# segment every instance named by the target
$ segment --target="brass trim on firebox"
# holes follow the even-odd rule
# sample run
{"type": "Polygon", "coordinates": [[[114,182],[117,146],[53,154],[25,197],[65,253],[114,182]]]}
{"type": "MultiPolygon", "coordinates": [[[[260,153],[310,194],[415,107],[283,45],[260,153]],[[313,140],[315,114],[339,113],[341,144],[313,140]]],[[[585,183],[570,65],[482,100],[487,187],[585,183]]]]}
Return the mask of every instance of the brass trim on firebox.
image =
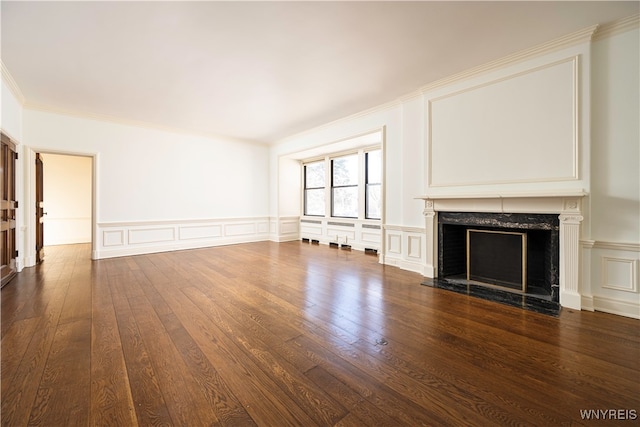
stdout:
{"type": "Polygon", "coordinates": [[[522,292],[526,292],[527,288],[527,232],[512,232],[492,230],[474,229],[466,229],[466,262],[467,280],[471,280],[470,275],[471,275],[470,268],[470,233],[473,232],[484,233],[503,234],[520,235],[522,244],[522,254],[521,258],[522,266],[522,286],[521,288],[522,292]]]}

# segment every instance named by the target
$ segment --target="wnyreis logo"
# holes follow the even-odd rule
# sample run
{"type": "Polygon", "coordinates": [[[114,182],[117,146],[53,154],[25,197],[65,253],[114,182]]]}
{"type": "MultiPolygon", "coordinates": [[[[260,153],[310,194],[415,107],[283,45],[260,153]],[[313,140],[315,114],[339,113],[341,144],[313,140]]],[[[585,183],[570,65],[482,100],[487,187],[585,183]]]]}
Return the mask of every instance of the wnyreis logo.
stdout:
{"type": "Polygon", "coordinates": [[[580,410],[580,413],[582,420],[634,420],[638,419],[638,415],[635,409],[608,409],[603,410],[599,409],[587,409],[585,410],[580,410]]]}

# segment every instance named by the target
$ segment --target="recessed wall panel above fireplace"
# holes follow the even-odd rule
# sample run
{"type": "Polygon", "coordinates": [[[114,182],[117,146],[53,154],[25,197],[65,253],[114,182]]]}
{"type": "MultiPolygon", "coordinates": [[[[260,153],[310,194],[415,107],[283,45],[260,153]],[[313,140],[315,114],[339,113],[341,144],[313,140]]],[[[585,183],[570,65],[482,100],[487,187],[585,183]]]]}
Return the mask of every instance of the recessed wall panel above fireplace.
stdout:
{"type": "Polygon", "coordinates": [[[503,77],[429,100],[429,187],[469,186],[556,181],[569,181],[578,179],[577,99],[578,57],[571,57],[567,59],[503,77]]]}

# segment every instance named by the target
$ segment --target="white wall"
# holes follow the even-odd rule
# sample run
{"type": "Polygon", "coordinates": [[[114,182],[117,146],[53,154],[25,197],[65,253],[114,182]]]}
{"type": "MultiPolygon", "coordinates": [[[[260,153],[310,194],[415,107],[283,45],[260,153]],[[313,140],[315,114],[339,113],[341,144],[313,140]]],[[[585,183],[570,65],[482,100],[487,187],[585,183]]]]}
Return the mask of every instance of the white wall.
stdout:
{"type": "MultiPolygon", "coordinates": [[[[268,238],[268,181],[264,179],[269,173],[267,148],[259,145],[193,135],[189,135],[26,109],[24,113],[24,144],[32,151],[38,151],[95,156],[96,231],[93,254],[96,258],[264,239],[268,238]]],[[[32,159],[28,157],[25,161],[28,168],[32,159]]]]}
{"type": "Polygon", "coordinates": [[[593,100],[592,143],[591,233],[583,243],[585,253],[584,260],[585,282],[584,305],[593,309],[640,318],[640,110],[640,30],[635,29],[599,39],[593,43],[592,71],[593,75],[592,96],[593,100]]]}
{"type": "Polygon", "coordinates": [[[640,97],[639,77],[640,73],[639,46],[640,35],[638,29],[598,40],[593,45],[593,105],[592,138],[593,142],[592,159],[593,176],[592,195],[592,238],[596,240],[626,242],[640,242],[640,97]]]}
{"type": "Polygon", "coordinates": [[[3,74],[0,90],[1,90],[0,97],[0,128],[9,136],[13,139],[19,142],[22,138],[22,119],[23,109],[21,103],[10,89],[8,84],[5,80],[3,74]]]}
{"type": "Polygon", "coordinates": [[[53,245],[84,243],[91,242],[92,234],[91,214],[92,208],[92,157],[56,155],[52,154],[40,154],[43,162],[44,188],[44,209],[47,214],[44,218],[44,246],[53,245]]]}

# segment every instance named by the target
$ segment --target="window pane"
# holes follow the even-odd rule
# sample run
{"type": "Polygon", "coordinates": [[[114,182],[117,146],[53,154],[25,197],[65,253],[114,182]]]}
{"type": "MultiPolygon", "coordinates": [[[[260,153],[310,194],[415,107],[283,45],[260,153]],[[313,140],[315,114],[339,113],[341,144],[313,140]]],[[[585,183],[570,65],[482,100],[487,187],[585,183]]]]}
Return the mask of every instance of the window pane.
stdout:
{"type": "Polygon", "coordinates": [[[325,189],[313,189],[311,190],[305,190],[305,215],[325,216],[325,189]]]}
{"type": "Polygon", "coordinates": [[[381,150],[376,150],[367,153],[367,183],[373,184],[374,183],[382,183],[382,171],[381,150]]]}
{"type": "Polygon", "coordinates": [[[358,154],[333,159],[333,185],[335,186],[358,185],[358,154]]]}
{"type": "Polygon", "coordinates": [[[377,184],[378,185],[368,185],[367,188],[366,219],[381,219],[381,185],[377,184]]]}
{"type": "Polygon", "coordinates": [[[305,188],[317,188],[325,186],[325,177],[324,162],[322,161],[320,162],[310,163],[305,165],[305,171],[306,177],[305,184],[305,188]]]}
{"type": "Polygon", "coordinates": [[[352,187],[333,188],[333,208],[332,215],[339,217],[347,217],[358,218],[358,186],[352,187]]]}

